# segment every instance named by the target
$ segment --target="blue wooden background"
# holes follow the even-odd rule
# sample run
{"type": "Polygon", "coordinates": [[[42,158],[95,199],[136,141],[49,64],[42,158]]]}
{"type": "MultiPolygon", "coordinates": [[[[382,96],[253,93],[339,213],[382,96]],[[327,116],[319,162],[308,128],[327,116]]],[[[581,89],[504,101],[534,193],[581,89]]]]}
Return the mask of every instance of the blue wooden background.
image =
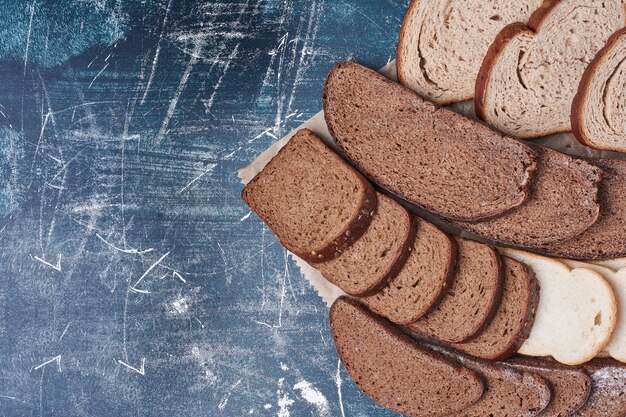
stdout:
{"type": "Polygon", "coordinates": [[[392,416],[365,397],[349,379],[337,359],[327,321],[327,309],[274,237],[240,200],[241,187],[235,173],[269,145],[321,109],[321,88],[328,69],[339,60],[352,59],[377,69],[394,57],[397,35],[408,0],[247,0],[211,1],[155,0],[3,0],[0,9],[0,415],[9,416],[346,416],[392,416]]]}

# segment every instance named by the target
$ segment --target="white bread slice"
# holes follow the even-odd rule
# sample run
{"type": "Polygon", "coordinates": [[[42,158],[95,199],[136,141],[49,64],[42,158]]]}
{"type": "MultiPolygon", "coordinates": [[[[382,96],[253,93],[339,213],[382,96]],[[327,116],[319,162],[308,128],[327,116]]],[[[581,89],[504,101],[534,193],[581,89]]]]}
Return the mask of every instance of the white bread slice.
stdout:
{"type": "Polygon", "coordinates": [[[521,138],[533,138],[571,130],[570,118],[572,102],[585,69],[610,36],[626,24],[625,0],[590,1],[586,0],[547,0],[531,17],[527,25],[516,23],[507,26],[499,33],[484,59],[476,82],[475,108],[479,117],[500,131],[521,138]]]}
{"type": "Polygon", "coordinates": [[[604,266],[611,269],[616,272],[623,268],[626,268],[626,258],[622,257],[622,258],[609,259],[607,260],[593,261],[592,263],[596,265],[604,266]]]}
{"type": "MultiPolygon", "coordinates": [[[[618,310],[617,323],[610,340],[604,350],[609,356],[621,362],[626,362],[626,269],[623,268],[616,272],[607,267],[570,260],[562,260],[571,268],[587,268],[595,271],[601,274],[609,283],[612,287],[617,302],[618,310]]],[[[603,356],[601,352],[598,356],[603,356]]]]}
{"type": "Polygon", "coordinates": [[[580,142],[594,148],[622,152],[626,152],[626,28],[614,33],[605,46],[596,56],[585,71],[576,96],[573,102],[571,117],[572,130],[580,142]]]}
{"type": "Polygon", "coordinates": [[[425,97],[439,104],[445,104],[473,99],[476,78],[482,61],[491,43],[501,29],[512,22],[526,22],[533,11],[541,5],[542,0],[520,0],[513,2],[509,0],[413,0],[407,10],[400,33],[397,55],[397,69],[400,82],[425,97]]]}
{"type": "Polygon", "coordinates": [[[585,268],[570,269],[566,264],[558,260],[512,249],[502,249],[503,254],[526,264],[534,271],[540,286],[540,297],[534,323],[529,336],[517,352],[531,356],[551,356],[559,362],[570,365],[577,365],[589,361],[606,347],[616,325],[617,311],[617,303],[612,288],[602,276],[593,270],[585,268]]]}

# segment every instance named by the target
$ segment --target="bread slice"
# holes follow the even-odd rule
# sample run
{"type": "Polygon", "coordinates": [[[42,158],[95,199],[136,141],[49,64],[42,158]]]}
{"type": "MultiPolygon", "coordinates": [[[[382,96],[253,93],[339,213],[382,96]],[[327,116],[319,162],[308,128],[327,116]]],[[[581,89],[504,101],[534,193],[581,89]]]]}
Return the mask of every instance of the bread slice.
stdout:
{"type": "Polygon", "coordinates": [[[531,356],[551,356],[559,362],[570,365],[577,365],[590,360],[605,348],[610,339],[616,324],[617,312],[617,304],[612,288],[600,274],[587,268],[570,269],[567,265],[558,260],[511,249],[503,249],[503,253],[531,267],[540,283],[540,299],[532,329],[528,338],[520,348],[519,353],[531,356]]]}
{"type": "Polygon", "coordinates": [[[626,257],[620,257],[622,258],[617,258],[601,260],[598,260],[590,262],[596,265],[604,266],[616,272],[623,268],[626,268],[626,257]]]}
{"type": "Polygon", "coordinates": [[[348,294],[355,295],[363,295],[375,291],[385,284],[388,279],[394,277],[404,265],[410,253],[410,249],[415,239],[415,225],[412,215],[402,206],[390,198],[382,194],[377,194],[378,208],[366,232],[351,246],[344,250],[342,254],[335,259],[315,265],[325,278],[348,294]]]}
{"type": "Polygon", "coordinates": [[[611,36],[606,45],[596,56],[586,69],[573,102],[571,116],[572,130],[580,142],[595,148],[622,152],[626,152],[626,108],[624,104],[626,100],[626,27],[611,36]]]}
{"type": "Polygon", "coordinates": [[[410,90],[389,80],[376,72],[352,62],[341,62],[330,71],[325,85],[324,102],[325,117],[330,132],[337,144],[358,169],[379,185],[411,203],[444,217],[472,221],[499,215],[523,203],[529,195],[526,190],[535,167],[535,153],[526,145],[500,135],[478,123],[446,109],[439,109],[410,90]]]}
{"type": "Polygon", "coordinates": [[[531,197],[525,204],[502,216],[477,223],[463,222],[454,222],[455,225],[487,239],[512,245],[527,247],[537,247],[551,243],[565,241],[581,234],[595,223],[599,216],[600,208],[597,201],[598,185],[601,178],[601,170],[585,161],[576,159],[548,148],[542,148],[535,178],[530,189],[531,197]]]}
{"type": "Polygon", "coordinates": [[[363,392],[376,402],[396,412],[413,417],[430,417],[445,416],[459,411],[476,402],[482,395],[484,390],[482,381],[477,373],[443,358],[439,355],[418,345],[407,336],[387,322],[371,313],[360,303],[344,297],[335,301],[330,310],[330,324],[339,357],[351,378],[363,392]]]}
{"type": "Polygon", "coordinates": [[[446,292],[454,272],[454,268],[457,258],[457,247],[455,241],[434,225],[416,216],[417,232],[408,259],[400,271],[389,283],[378,292],[361,300],[372,310],[396,323],[405,324],[413,322],[421,317],[435,305],[446,292]]]}
{"type": "Polygon", "coordinates": [[[550,387],[546,380],[537,374],[513,368],[505,363],[494,363],[471,358],[467,356],[457,354],[447,348],[423,341],[424,345],[447,359],[456,361],[461,365],[483,376],[485,383],[485,392],[480,400],[454,415],[456,417],[480,417],[491,416],[532,417],[536,416],[550,404],[552,398],[550,387]]]}
{"type": "Polygon", "coordinates": [[[536,374],[547,380],[551,388],[552,398],[550,404],[543,410],[540,416],[547,417],[565,417],[574,415],[588,400],[591,390],[591,379],[584,369],[568,367],[562,365],[555,361],[550,360],[521,357],[515,357],[506,362],[517,370],[536,374]]]}
{"type": "Polygon", "coordinates": [[[570,113],[578,85],[588,64],[604,45],[611,34],[626,24],[626,13],[624,0],[589,1],[585,0],[546,0],[540,8],[532,14],[527,25],[514,23],[502,29],[489,49],[480,69],[476,84],[475,103],[477,115],[499,131],[520,138],[533,138],[571,130],[570,113]]]}
{"type": "Polygon", "coordinates": [[[440,303],[435,306],[427,315],[408,326],[410,329],[434,339],[455,343],[464,342],[478,335],[490,323],[500,304],[504,277],[501,259],[497,251],[493,248],[484,244],[460,238],[456,238],[458,249],[458,255],[455,273],[450,286],[440,303]]]}
{"type": "Polygon", "coordinates": [[[360,174],[330,149],[311,131],[304,129],[296,134],[243,190],[242,198],[279,238],[283,246],[298,256],[310,262],[320,262],[333,259],[360,237],[369,225],[377,206],[376,194],[370,183],[360,174]]]}
{"type": "Polygon", "coordinates": [[[611,359],[595,359],[584,365],[585,370],[588,372],[592,381],[592,387],[590,396],[587,403],[574,415],[578,417],[623,417],[626,413],[626,365],[615,361],[611,359]]]}
{"type": "Polygon", "coordinates": [[[540,250],[548,255],[578,259],[589,260],[615,258],[626,256],[626,161],[606,159],[592,159],[588,161],[604,170],[605,175],[599,185],[598,197],[601,204],[601,209],[598,221],[580,235],[561,243],[547,245],[540,250]]]}
{"type": "Polygon", "coordinates": [[[534,10],[541,5],[542,0],[525,0],[513,2],[509,0],[499,0],[487,2],[479,0],[450,1],[442,0],[429,1],[425,0],[413,0],[407,11],[401,28],[397,53],[398,77],[401,83],[434,102],[444,104],[466,100],[473,98],[476,79],[482,61],[491,43],[501,29],[509,23],[518,22],[526,22],[534,10]]]}
{"type": "Polygon", "coordinates": [[[609,342],[605,347],[604,351],[613,358],[622,362],[626,362],[626,269],[621,269],[616,272],[607,267],[579,262],[570,260],[562,260],[571,268],[588,268],[600,274],[611,286],[616,299],[617,307],[617,319],[616,324],[609,342]]]}
{"type": "Polygon", "coordinates": [[[476,357],[492,360],[502,360],[508,358],[516,352],[529,335],[534,319],[535,313],[539,299],[539,287],[532,271],[525,265],[510,258],[503,257],[504,273],[504,284],[501,302],[492,320],[482,333],[469,342],[452,345],[457,349],[476,357]]]}

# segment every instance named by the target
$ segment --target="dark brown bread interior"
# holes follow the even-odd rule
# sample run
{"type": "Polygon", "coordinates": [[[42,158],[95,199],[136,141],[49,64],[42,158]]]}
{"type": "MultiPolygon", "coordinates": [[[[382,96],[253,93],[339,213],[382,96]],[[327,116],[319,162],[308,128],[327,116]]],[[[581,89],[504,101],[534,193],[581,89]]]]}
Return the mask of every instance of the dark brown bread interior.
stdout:
{"type": "Polygon", "coordinates": [[[435,305],[445,293],[454,271],[454,266],[457,258],[456,243],[444,232],[432,224],[422,219],[415,217],[417,228],[416,237],[413,243],[409,257],[399,273],[384,287],[378,292],[362,299],[372,310],[396,323],[405,324],[413,322],[421,317],[435,305]]]}
{"type": "Polygon", "coordinates": [[[500,360],[508,358],[515,353],[526,339],[530,333],[539,299],[539,286],[533,272],[525,265],[508,257],[503,256],[504,270],[504,283],[501,303],[492,320],[482,333],[470,341],[465,343],[453,344],[454,347],[473,356],[490,360],[500,360]]]}
{"type": "Polygon", "coordinates": [[[344,297],[335,301],[330,311],[330,324],[338,354],[349,375],[362,391],[376,402],[396,412],[412,417],[433,417],[444,416],[458,412],[476,402],[483,395],[483,384],[479,376],[474,372],[443,358],[439,355],[420,346],[388,322],[370,312],[360,303],[344,297]]]}
{"type": "Polygon", "coordinates": [[[408,326],[415,331],[438,340],[455,343],[464,342],[478,335],[491,321],[499,305],[502,293],[503,275],[503,270],[500,256],[494,248],[481,243],[460,238],[456,238],[458,250],[457,262],[454,275],[450,285],[441,301],[425,316],[408,326]]]}
{"type": "Polygon", "coordinates": [[[601,209],[598,221],[579,236],[559,244],[545,246],[542,251],[549,255],[575,259],[589,260],[617,258],[626,256],[626,160],[593,159],[589,161],[604,170],[606,174],[599,186],[599,199],[601,203],[601,209]]]}
{"type": "Polygon", "coordinates": [[[602,174],[600,169],[584,161],[576,159],[548,148],[542,148],[534,180],[530,188],[531,196],[525,204],[502,216],[477,223],[461,222],[454,222],[455,225],[487,239],[507,244],[530,248],[567,240],[581,234],[597,221],[600,209],[597,200],[598,187],[602,174]]]}
{"type": "Polygon", "coordinates": [[[584,365],[584,369],[589,373],[592,383],[591,393],[587,402],[574,416],[581,417],[621,417],[626,416],[626,364],[621,363],[613,359],[603,358],[596,358],[584,365]]]}
{"type": "Polygon", "coordinates": [[[517,369],[539,375],[549,382],[552,394],[552,399],[549,405],[543,411],[539,416],[546,417],[567,417],[572,415],[582,407],[587,401],[589,397],[591,389],[591,380],[585,369],[564,366],[553,360],[524,357],[515,357],[508,360],[507,363],[517,369]]]}
{"type": "Polygon", "coordinates": [[[422,340],[425,346],[432,349],[449,360],[453,360],[483,376],[485,384],[485,392],[482,398],[472,405],[454,415],[456,417],[483,417],[487,416],[498,417],[535,417],[550,404],[552,397],[550,387],[547,381],[535,373],[515,369],[504,363],[493,363],[472,358],[426,340],[422,340]]]}
{"type": "Polygon", "coordinates": [[[348,294],[355,295],[364,295],[376,290],[397,274],[404,265],[410,253],[410,249],[415,239],[415,225],[412,215],[402,206],[390,198],[378,193],[378,208],[366,232],[339,256],[332,260],[315,265],[324,277],[348,294]]]}
{"type": "Polygon", "coordinates": [[[327,125],[337,144],[361,171],[379,185],[411,203],[444,217],[472,221],[498,216],[524,202],[528,198],[527,188],[535,168],[536,153],[524,144],[501,135],[478,123],[446,109],[436,107],[410,90],[387,79],[374,71],[352,62],[341,62],[330,71],[325,85],[324,108],[327,125]]]}
{"type": "Polygon", "coordinates": [[[365,178],[330,149],[311,131],[303,129],[296,134],[243,190],[242,198],[279,238],[283,246],[309,262],[320,262],[333,259],[360,237],[366,230],[376,209],[377,203],[376,194],[371,185],[365,178]]]}

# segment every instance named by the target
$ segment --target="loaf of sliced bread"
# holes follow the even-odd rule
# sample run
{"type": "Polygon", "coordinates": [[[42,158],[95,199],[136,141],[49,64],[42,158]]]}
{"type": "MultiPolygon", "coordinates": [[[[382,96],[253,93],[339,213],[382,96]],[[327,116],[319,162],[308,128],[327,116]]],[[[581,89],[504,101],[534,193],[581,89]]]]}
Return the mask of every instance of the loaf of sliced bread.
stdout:
{"type": "Polygon", "coordinates": [[[434,225],[422,219],[415,217],[417,228],[416,236],[408,258],[399,273],[384,287],[377,293],[361,299],[370,309],[394,322],[402,324],[411,323],[423,316],[432,306],[436,305],[445,293],[453,274],[457,256],[457,246],[454,240],[434,225]]]}
{"type": "Polygon", "coordinates": [[[500,360],[508,358],[516,352],[529,335],[533,322],[539,298],[539,287],[532,271],[525,265],[510,258],[503,257],[504,275],[504,284],[501,302],[492,320],[482,333],[469,342],[452,345],[457,349],[476,357],[492,360],[500,360]]]}
{"type": "Polygon", "coordinates": [[[587,65],[604,45],[611,34],[626,24],[626,14],[624,0],[591,1],[585,0],[547,0],[530,18],[528,24],[514,23],[502,29],[490,47],[480,69],[476,84],[475,105],[477,115],[495,128],[514,137],[533,138],[571,130],[570,115],[574,96],[587,65]]]}
{"type": "Polygon", "coordinates": [[[531,196],[525,204],[499,217],[476,223],[464,222],[454,222],[455,225],[487,239],[517,246],[536,247],[552,243],[565,241],[581,234],[597,221],[600,209],[597,199],[598,187],[601,177],[600,169],[582,160],[576,159],[548,148],[542,148],[535,177],[530,189],[531,196]]]}
{"type": "Polygon", "coordinates": [[[536,373],[516,369],[505,363],[494,363],[487,361],[483,361],[459,354],[441,346],[420,340],[424,345],[447,359],[456,361],[461,365],[479,374],[484,378],[485,386],[485,392],[480,400],[454,415],[456,417],[480,417],[491,416],[532,417],[536,416],[549,405],[552,397],[550,387],[547,381],[536,373]]]}
{"type": "Polygon", "coordinates": [[[562,261],[567,264],[570,268],[588,268],[602,275],[611,286],[616,299],[617,307],[617,321],[611,337],[608,344],[605,346],[604,351],[613,358],[622,362],[626,362],[626,269],[621,269],[616,272],[609,268],[600,265],[590,264],[569,260],[562,261]]]}
{"type": "Polygon", "coordinates": [[[591,159],[591,163],[601,168],[605,174],[598,188],[598,196],[601,203],[601,209],[598,221],[577,237],[560,243],[547,245],[539,250],[549,255],[577,259],[590,260],[614,258],[626,256],[626,161],[609,159],[591,159]]]}
{"type": "Polygon", "coordinates": [[[526,145],[500,135],[486,127],[449,110],[436,107],[410,90],[389,80],[376,72],[352,62],[341,62],[330,71],[325,85],[324,102],[325,117],[330,132],[339,147],[361,172],[384,188],[411,203],[443,217],[471,221],[497,216],[523,203],[528,197],[527,188],[535,168],[536,153],[526,145]]]}
{"type": "Polygon", "coordinates": [[[586,69],[573,102],[571,117],[572,130],[580,142],[595,148],[622,152],[626,152],[626,27],[610,37],[606,45],[596,56],[586,69]]]}
{"type": "Polygon", "coordinates": [[[311,131],[304,129],[296,134],[243,190],[242,198],[279,238],[283,246],[298,256],[310,262],[320,262],[334,259],[362,235],[368,227],[377,207],[376,193],[370,183],[352,167],[331,150],[311,131]]]}
{"type": "Polygon", "coordinates": [[[335,259],[315,265],[325,278],[348,294],[355,295],[364,295],[375,291],[385,284],[387,280],[395,276],[405,264],[415,237],[415,225],[412,215],[402,206],[390,198],[382,194],[377,194],[378,208],[366,232],[340,255],[335,259]]]}
{"type": "Polygon", "coordinates": [[[592,389],[587,403],[576,413],[572,416],[581,417],[622,417],[626,415],[626,365],[615,361],[611,359],[595,359],[584,365],[585,370],[589,373],[592,383],[592,389]]]}
{"type": "Polygon", "coordinates": [[[503,253],[529,266],[534,272],[540,284],[540,298],[534,322],[529,336],[520,348],[519,353],[531,356],[551,356],[559,362],[570,365],[577,365],[589,361],[605,348],[610,339],[616,324],[617,314],[617,304],[612,288],[600,274],[587,268],[570,269],[567,265],[560,261],[521,251],[503,248],[503,253]]]}
{"type": "Polygon", "coordinates": [[[458,343],[467,341],[481,333],[491,321],[500,304],[504,275],[500,256],[494,248],[481,243],[460,238],[456,238],[458,249],[458,253],[455,273],[451,283],[440,303],[435,306],[428,314],[408,326],[412,330],[432,338],[446,342],[458,343]]]}
{"type": "Polygon", "coordinates": [[[336,348],[340,359],[352,379],[364,393],[376,402],[396,412],[412,417],[434,417],[450,415],[464,409],[479,400],[483,394],[483,384],[478,374],[420,346],[388,322],[370,312],[361,304],[352,299],[340,298],[332,305],[330,312],[330,323],[336,348]]]}
{"type": "Polygon", "coordinates": [[[550,385],[552,396],[550,403],[542,412],[539,416],[546,417],[567,417],[575,414],[587,401],[589,397],[591,389],[591,379],[584,369],[568,367],[562,365],[557,362],[552,360],[521,357],[516,357],[507,361],[508,364],[516,369],[538,375],[544,378],[550,385]]]}
{"type": "Polygon", "coordinates": [[[397,69],[400,82],[423,96],[439,104],[444,104],[466,100],[473,98],[476,79],[483,59],[491,43],[501,29],[509,23],[518,22],[526,22],[534,10],[541,5],[542,0],[525,0],[513,2],[506,0],[486,1],[476,0],[413,0],[406,13],[400,33],[397,55],[397,69]]]}

